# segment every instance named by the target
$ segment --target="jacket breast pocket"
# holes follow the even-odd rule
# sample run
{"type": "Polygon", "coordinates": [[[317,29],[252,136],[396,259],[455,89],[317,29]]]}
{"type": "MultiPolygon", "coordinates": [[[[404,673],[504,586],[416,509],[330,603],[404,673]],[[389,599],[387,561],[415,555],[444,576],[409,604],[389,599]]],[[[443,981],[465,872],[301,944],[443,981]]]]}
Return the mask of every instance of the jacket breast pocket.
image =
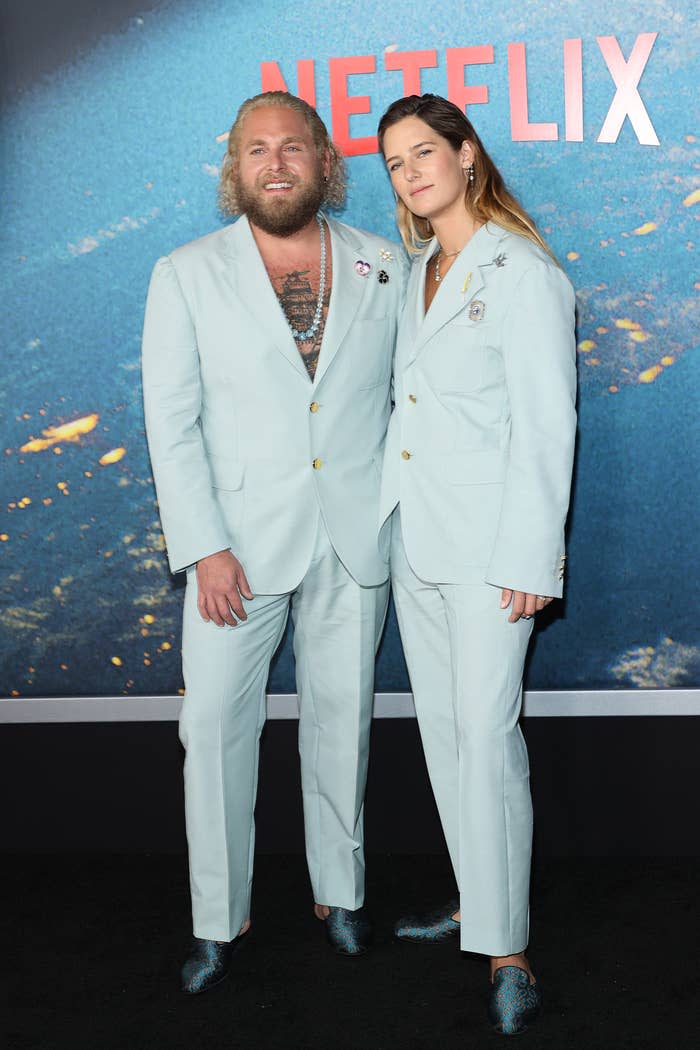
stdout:
{"type": "Polygon", "coordinates": [[[394,324],[391,318],[385,317],[375,319],[363,318],[355,321],[350,329],[352,343],[349,363],[358,389],[369,389],[389,382],[393,353],[394,324]]]}

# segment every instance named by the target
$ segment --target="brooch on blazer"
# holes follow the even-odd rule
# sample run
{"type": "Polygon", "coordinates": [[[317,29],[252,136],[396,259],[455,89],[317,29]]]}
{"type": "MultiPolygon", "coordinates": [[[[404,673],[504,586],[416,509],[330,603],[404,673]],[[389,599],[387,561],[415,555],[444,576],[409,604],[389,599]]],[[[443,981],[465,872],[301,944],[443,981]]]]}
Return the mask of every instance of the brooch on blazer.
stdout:
{"type": "Polygon", "coordinates": [[[389,250],[385,249],[380,249],[379,253],[381,261],[390,262],[394,261],[394,256],[389,250]]]}
{"type": "Polygon", "coordinates": [[[502,268],[505,264],[507,257],[506,253],[503,252],[495,257],[494,262],[497,268],[502,268]]]}
{"type": "Polygon", "coordinates": [[[363,260],[359,259],[355,262],[354,267],[356,272],[359,276],[364,277],[368,276],[372,269],[371,263],[363,260]]]}
{"type": "Polygon", "coordinates": [[[385,270],[380,270],[377,275],[377,278],[380,284],[384,284],[388,283],[390,279],[388,275],[385,270]]]}
{"type": "Polygon", "coordinates": [[[469,320],[476,322],[480,321],[484,318],[485,312],[485,304],[483,301],[475,299],[469,305],[468,314],[469,320]]]}

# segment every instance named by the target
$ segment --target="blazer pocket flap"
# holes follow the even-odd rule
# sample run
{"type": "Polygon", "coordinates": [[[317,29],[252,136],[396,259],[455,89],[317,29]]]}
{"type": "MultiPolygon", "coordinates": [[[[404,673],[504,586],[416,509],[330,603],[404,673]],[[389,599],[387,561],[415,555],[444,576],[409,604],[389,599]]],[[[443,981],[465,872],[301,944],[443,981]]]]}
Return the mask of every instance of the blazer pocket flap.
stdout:
{"type": "Polygon", "coordinates": [[[237,461],[230,460],[217,456],[210,456],[210,465],[213,488],[232,491],[240,489],[243,483],[244,471],[244,465],[237,461]]]}
{"type": "Polygon", "coordinates": [[[494,484],[503,483],[505,476],[507,460],[505,454],[499,450],[478,452],[467,452],[447,457],[445,464],[445,477],[451,484],[494,484]]]}

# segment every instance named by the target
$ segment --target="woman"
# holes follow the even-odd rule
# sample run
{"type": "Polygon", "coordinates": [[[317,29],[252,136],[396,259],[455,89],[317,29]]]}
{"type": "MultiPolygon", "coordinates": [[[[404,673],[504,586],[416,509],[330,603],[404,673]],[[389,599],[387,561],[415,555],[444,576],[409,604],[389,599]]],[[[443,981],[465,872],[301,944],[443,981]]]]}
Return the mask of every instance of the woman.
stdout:
{"type": "Polygon", "coordinates": [[[382,521],[392,513],[392,584],[427,764],[459,890],[459,899],[427,916],[401,919],[394,932],[406,940],[433,941],[459,936],[461,948],[491,957],[490,1018],[504,1035],[522,1032],[541,1010],[541,993],[526,956],[532,820],[527,751],[519,728],[523,667],[535,615],[563,592],[564,535],[575,439],[574,291],[530,219],[509,192],[469,121],[457,107],[434,94],[396,100],[380,120],[379,140],[397,199],[398,225],[408,251],[415,256],[398,337],[395,365],[395,405],[386,445],[382,485],[382,521]]]}

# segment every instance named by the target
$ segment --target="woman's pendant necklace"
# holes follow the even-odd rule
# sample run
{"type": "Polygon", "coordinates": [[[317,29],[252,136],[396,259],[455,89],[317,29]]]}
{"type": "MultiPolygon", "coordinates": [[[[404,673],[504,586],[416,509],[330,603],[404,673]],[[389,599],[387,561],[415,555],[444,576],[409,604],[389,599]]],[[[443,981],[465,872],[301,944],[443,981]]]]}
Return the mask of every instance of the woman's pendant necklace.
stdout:
{"type": "Polygon", "coordinates": [[[291,333],[295,341],[304,342],[311,340],[318,331],[322,316],[325,291],[326,269],[326,245],[323,219],[319,212],[316,217],[319,226],[320,236],[320,274],[318,298],[312,324],[305,331],[297,331],[288,320],[291,333]]]}
{"type": "Polygon", "coordinates": [[[442,277],[440,273],[440,256],[442,255],[446,258],[454,257],[458,255],[462,249],[450,252],[445,252],[441,248],[435,257],[434,280],[437,284],[441,281],[442,277]]]}

